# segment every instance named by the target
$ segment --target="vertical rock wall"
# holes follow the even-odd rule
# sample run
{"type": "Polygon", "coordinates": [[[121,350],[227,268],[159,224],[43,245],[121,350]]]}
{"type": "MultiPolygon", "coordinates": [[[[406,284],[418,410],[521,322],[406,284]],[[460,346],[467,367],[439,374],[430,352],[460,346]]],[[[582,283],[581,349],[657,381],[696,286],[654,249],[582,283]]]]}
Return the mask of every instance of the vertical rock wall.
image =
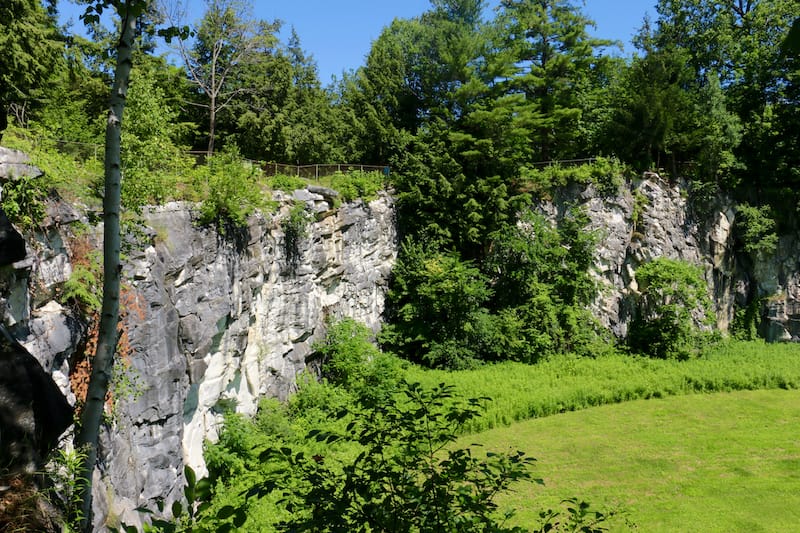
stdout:
{"type": "Polygon", "coordinates": [[[727,331],[733,312],[732,288],[739,271],[734,260],[732,235],[731,230],[735,212],[731,203],[720,197],[704,207],[702,215],[695,214],[687,198],[686,189],[682,184],[665,180],[653,173],[646,173],[644,177],[622,187],[612,196],[601,197],[592,189],[565,191],[561,198],[557,198],[553,208],[562,211],[569,206],[579,206],[589,215],[590,230],[596,232],[599,240],[596,253],[594,274],[600,288],[592,309],[596,317],[619,338],[624,337],[635,310],[635,296],[638,290],[635,273],[638,266],[653,259],[662,257],[679,260],[702,266],[709,291],[716,304],[717,326],[721,331],[727,331]]]}
{"type": "Polygon", "coordinates": [[[297,190],[295,201],[305,201],[310,217],[306,236],[298,242],[296,269],[288,262],[283,224],[293,202],[283,201],[277,214],[252,216],[245,233],[221,237],[214,229],[196,227],[190,206],[178,203],[149,209],[144,215],[156,244],[130,252],[128,275],[132,280],[125,296],[131,357],[128,373],[135,394],[121,400],[115,430],[107,435],[104,477],[98,494],[111,515],[162,495],[168,501],[181,496],[183,464],[189,464],[201,475],[206,472],[202,454],[203,441],[216,438],[223,413],[229,410],[254,415],[260,396],[286,397],[293,389],[296,375],[304,369],[313,343],[323,337],[327,320],[349,316],[378,330],[389,275],[397,252],[392,199],[385,194],[370,203],[354,202],[333,210],[323,196],[297,190]]]}

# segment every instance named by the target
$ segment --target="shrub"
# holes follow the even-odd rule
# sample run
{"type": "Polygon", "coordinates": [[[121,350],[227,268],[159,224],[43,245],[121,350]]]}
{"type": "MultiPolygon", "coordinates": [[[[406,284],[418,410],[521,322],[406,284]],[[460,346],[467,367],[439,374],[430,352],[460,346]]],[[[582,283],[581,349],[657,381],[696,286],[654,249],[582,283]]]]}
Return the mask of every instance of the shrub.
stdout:
{"type": "MultiPolygon", "coordinates": [[[[516,344],[517,349],[497,354],[497,358],[531,362],[556,352],[583,350],[597,335],[591,316],[586,307],[596,292],[596,286],[590,275],[597,235],[584,229],[589,222],[584,212],[576,209],[570,210],[555,226],[539,214],[527,209],[517,223],[507,225],[492,234],[491,250],[482,268],[491,275],[494,294],[490,305],[503,315],[505,334],[523,341],[516,344]]],[[[496,340],[494,346],[510,345],[510,341],[496,340]]]]}
{"type": "Polygon", "coordinates": [[[431,367],[462,368],[472,366],[479,355],[479,345],[477,324],[487,312],[483,307],[492,293],[488,280],[471,262],[462,260],[458,254],[438,252],[425,244],[406,241],[401,248],[400,255],[393,271],[394,278],[389,294],[389,312],[393,320],[382,329],[380,336],[381,344],[412,360],[424,363],[431,367]]]}
{"type": "Polygon", "coordinates": [[[43,192],[55,188],[62,197],[69,201],[78,202],[99,208],[101,197],[98,193],[103,181],[103,162],[93,158],[81,158],[73,154],[60,151],[65,148],[40,137],[49,135],[48,131],[41,131],[34,125],[30,131],[11,126],[3,137],[4,145],[23,151],[30,157],[32,163],[44,173],[44,177],[36,179],[37,184],[43,192]]]}
{"type": "Polygon", "coordinates": [[[267,203],[259,184],[260,172],[250,164],[242,161],[236,148],[211,156],[206,165],[197,171],[196,181],[206,192],[206,199],[202,202],[200,210],[200,222],[204,224],[215,223],[222,232],[227,224],[240,228],[245,226],[248,218],[257,208],[266,207],[267,203]]]}
{"type": "Polygon", "coordinates": [[[598,157],[594,161],[584,164],[563,166],[557,162],[545,167],[529,169],[524,169],[523,173],[526,188],[543,193],[550,194],[554,188],[563,187],[571,183],[586,184],[594,184],[599,192],[604,195],[614,194],[622,183],[625,175],[628,171],[628,167],[615,158],[598,157]]]}
{"type": "Polygon", "coordinates": [[[290,193],[297,189],[305,189],[307,185],[306,181],[299,177],[280,174],[278,174],[268,179],[267,183],[271,190],[279,190],[290,193]]]}
{"type": "Polygon", "coordinates": [[[659,258],[642,265],[636,270],[636,279],[639,285],[639,294],[636,317],[631,323],[628,341],[632,348],[655,357],[685,359],[695,354],[706,337],[698,328],[711,325],[712,319],[711,303],[706,283],[702,276],[702,268],[681,261],[664,258],[659,258]]]}
{"type": "Polygon", "coordinates": [[[2,198],[0,204],[11,222],[24,230],[30,230],[42,222],[45,214],[45,204],[48,194],[48,183],[41,177],[20,176],[22,177],[13,177],[2,185],[2,198]]]}
{"type": "Polygon", "coordinates": [[[352,413],[351,421],[344,433],[310,431],[307,438],[323,442],[347,441],[359,446],[362,452],[350,460],[317,455],[312,457],[289,448],[265,450],[261,458],[287,465],[270,478],[253,486],[247,494],[263,497],[279,487],[294,486],[293,491],[284,491],[285,499],[298,513],[281,527],[294,531],[449,531],[453,532],[496,531],[516,531],[502,526],[508,514],[500,513],[494,500],[514,482],[531,479],[530,470],[533,460],[518,451],[478,457],[471,448],[458,449],[451,446],[464,424],[480,414],[485,399],[472,399],[462,402],[453,401],[452,387],[444,385],[426,389],[417,384],[406,384],[397,396],[390,398],[385,403],[352,413]]]}
{"type": "Polygon", "coordinates": [[[369,201],[376,198],[378,193],[384,186],[384,178],[382,173],[376,171],[368,172],[357,170],[346,173],[337,172],[331,178],[331,187],[340,193],[343,200],[348,202],[360,198],[365,201],[369,201]]]}
{"type": "Polygon", "coordinates": [[[122,164],[123,172],[122,203],[127,209],[136,211],[145,205],[158,205],[167,201],[180,198],[182,191],[178,185],[186,180],[193,166],[194,160],[185,154],[185,148],[179,146],[172,140],[181,136],[184,127],[177,121],[178,112],[172,109],[162,88],[157,86],[153,80],[143,76],[133,75],[125,108],[126,126],[122,134],[122,164]]]}
{"type": "Polygon", "coordinates": [[[738,206],[735,224],[737,234],[743,245],[744,250],[754,258],[769,256],[777,250],[778,238],[776,231],[776,223],[773,217],[769,206],[754,207],[744,203],[738,206]]]}
{"type": "Polygon", "coordinates": [[[300,244],[308,235],[308,226],[311,220],[311,215],[306,211],[304,203],[297,203],[292,206],[287,217],[280,223],[284,234],[284,250],[286,257],[288,271],[293,274],[295,273],[300,261],[300,244]]]}

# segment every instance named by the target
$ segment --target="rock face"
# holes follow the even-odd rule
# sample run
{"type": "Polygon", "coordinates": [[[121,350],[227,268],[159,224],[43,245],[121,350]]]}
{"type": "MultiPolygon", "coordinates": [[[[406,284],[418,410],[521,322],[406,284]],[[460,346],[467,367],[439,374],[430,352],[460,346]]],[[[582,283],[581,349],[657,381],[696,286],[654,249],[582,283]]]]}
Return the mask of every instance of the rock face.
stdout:
{"type": "Polygon", "coordinates": [[[651,172],[642,177],[620,188],[614,196],[599,196],[593,188],[565,190],[552,204],[543,205],[542,209],[556,219],[570,206],[578,206],[586,212],[590,220],[589,229],[598,235],[594,274],[599,286],[598,294],[592,306],[593,314],[618,338],[624,338],[634,313],[634,297],[638,290],[634,271],[641,264],[658,257],[682,260],[703,267],[710,294],[716,304],[717,328],[726,332],[733,315],[733,284],[740,271],[734,259],[732,228],[735,211],[731,203],[720,197],[705,207],[705,212],[700,216],[695,215],[681,183],[671,183],[651,172]]]}
{"type": "Polygon", "coordinates": [[[640,264],[659,257],[682,260],[702,267],[715,310],[717,328],[725,333],[732,324],[736,308],[743,308],[755,301],[759,335],[770,341],[800,341],[800,235],[782,235],[775,254],[752,257],[738,250],[734,232],[737,208],[729,199],[720,197],[693,204],[688,197],[686,184],[666,180],[653,173],[646,173],[643,177],[620,188],[615,196],[601,197],[591,188],[566,190],[551,203],[539,207],[555,220],[571,205],[581,206],[590,218],[590,229],[599,234],[594,272],[600,288],[592,309],[598,320],[619,338],[625,337],[635,309],[634,297],[638,290],[634,271],[640,264]]]}
{"type": "MultiPolygon", "coordinates": [[[[139,522],[133,509],[163,496],[168,504],[181,496],[185,463],[203,475],[202,441],[215,438],[224,412],[254,413],[260,396],[284,398],[293,390],[297,374],[307,367],[314,342],[324,336],[326,321],[349,316],[377,330],[397,247],[392,197],[384,194],[372,202],[355,202],[338,207],[335,190],[311,187],[275,197],[281,207],[276,213],[251,216],[245,231],[221,234],[214,228],[197,227],[193,205],[176,203],[144,211],[144,235],[128,238],[122,300],[126,326],[122,362],[117,366],[110,421],[101,439],[101,466],[95,474],[96,528],[121,518],[130,525],[139,522]],[[305,228],[288,225],[290,211],[301,203],[309,220],[305,228]]],[[[599,238],[594,275],[602,288],[592,308],[599,321],[620,337],[625,335],[633,313],[637,265],[656,257],[681,259],[703,266],[710,293],[714,295],[719,329],[727,329],[737,305],[764,298],[762,332],[774,338],[798,340],[800,333],[800,235],[783,235],[777,254],[766,258],[743,258],[736,255],[733,231],[737,207],[720,197],[704,204],[700,213],[692,207],[682,186],[651,174],[620,187],[616,194],[602,197],[590,187],[573,187],[538,207],[555,221],[573,204],[585,210],[599,238]]],[[[34,357],[74,405],[70,381],[87,336],[87,320],[59,299],[59,292],[73,272],[72,259],[80,255],[79,243],[69,228],[73,221],[89,222],[67,204],[52,201],[44,224],[21,247],[12,226],[2,226],[16,250],[0,269],[0,322],[34,357]]],[[[37,175],[20,154],[0,151],[0,167],[37,175]]]]}
{"type": "Polygon", "coordinates": [[[322,195],[297,190],[292,201],[305,203],[310,217],[304,237],[296,241],[297,268],[288,263],[284,224],[292,204],[285,197],[278,214],[252,217],[245,233],[225,239],[212,228],[197,228],[190,205],[176,203],[148,210],[144,217],[154,233],[155,244],[130,253],[128,278],[133,280],[123,300],[126,304],[130,350],[128,374],[136,392],[122,404],[115,430],[107,435],[105,473],[98,495],[112,515],[163,495],[168,501],[181,496],[183,464],[189,464],[201,475],[205,473],[202,451],[204,439],[215,439],[224,411],[254,414],[261,396],[285,397],[293,390],[296,375],[304,369],[313,343],[324,336],[326,321],[349,316],[378,330],[390,272],[396,255],[396,238],[391,197],[384,195],[369,203],[357,202],[332,210],[322,195]]]}

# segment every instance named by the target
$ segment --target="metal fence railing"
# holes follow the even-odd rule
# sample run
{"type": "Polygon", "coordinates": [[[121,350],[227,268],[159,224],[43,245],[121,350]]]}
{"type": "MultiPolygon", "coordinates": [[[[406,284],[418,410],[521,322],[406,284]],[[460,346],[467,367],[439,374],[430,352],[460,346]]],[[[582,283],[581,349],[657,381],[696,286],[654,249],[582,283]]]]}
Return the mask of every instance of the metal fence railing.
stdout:
{"type": "Polygon", "coordinates": [[[372,172],[380,172],[385,175],[389,175],[389,167],[385,165],[341,164],[321,164],[299,165],[292,165],[276,163],[265,163],[260,166],[266,175],[271,176],[280,174],[300,177],[306,179],[315,180],[338,173],[347,173],[355,171],[372,172]]]}
{"type": "Polygon", "coordinates": [[[592,157],[588,158],[574,159],[562,160],[558,160],[544,161],[531,163],[531,166],[535,167],[539,167],[562,166],[560,167],[569,166],[576,166],[586,164],[590,164],[596,162],[598,158],[592,157]]]}

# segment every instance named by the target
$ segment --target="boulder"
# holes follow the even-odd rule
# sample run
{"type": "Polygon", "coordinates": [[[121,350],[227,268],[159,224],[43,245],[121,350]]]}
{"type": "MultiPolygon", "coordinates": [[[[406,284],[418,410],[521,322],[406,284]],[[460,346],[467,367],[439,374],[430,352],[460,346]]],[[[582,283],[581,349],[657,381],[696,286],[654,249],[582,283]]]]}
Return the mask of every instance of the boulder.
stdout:
{"type": "Polygon", "coordinates": [[[60,436],[72,423],[73,411],[63,394],[37,361],[11,336],[4,326],[0,325],[0,462],[7,471],[15,472],[20,471],[32,473],[38,469],[48,454],[57,444],[60,436]]]}

